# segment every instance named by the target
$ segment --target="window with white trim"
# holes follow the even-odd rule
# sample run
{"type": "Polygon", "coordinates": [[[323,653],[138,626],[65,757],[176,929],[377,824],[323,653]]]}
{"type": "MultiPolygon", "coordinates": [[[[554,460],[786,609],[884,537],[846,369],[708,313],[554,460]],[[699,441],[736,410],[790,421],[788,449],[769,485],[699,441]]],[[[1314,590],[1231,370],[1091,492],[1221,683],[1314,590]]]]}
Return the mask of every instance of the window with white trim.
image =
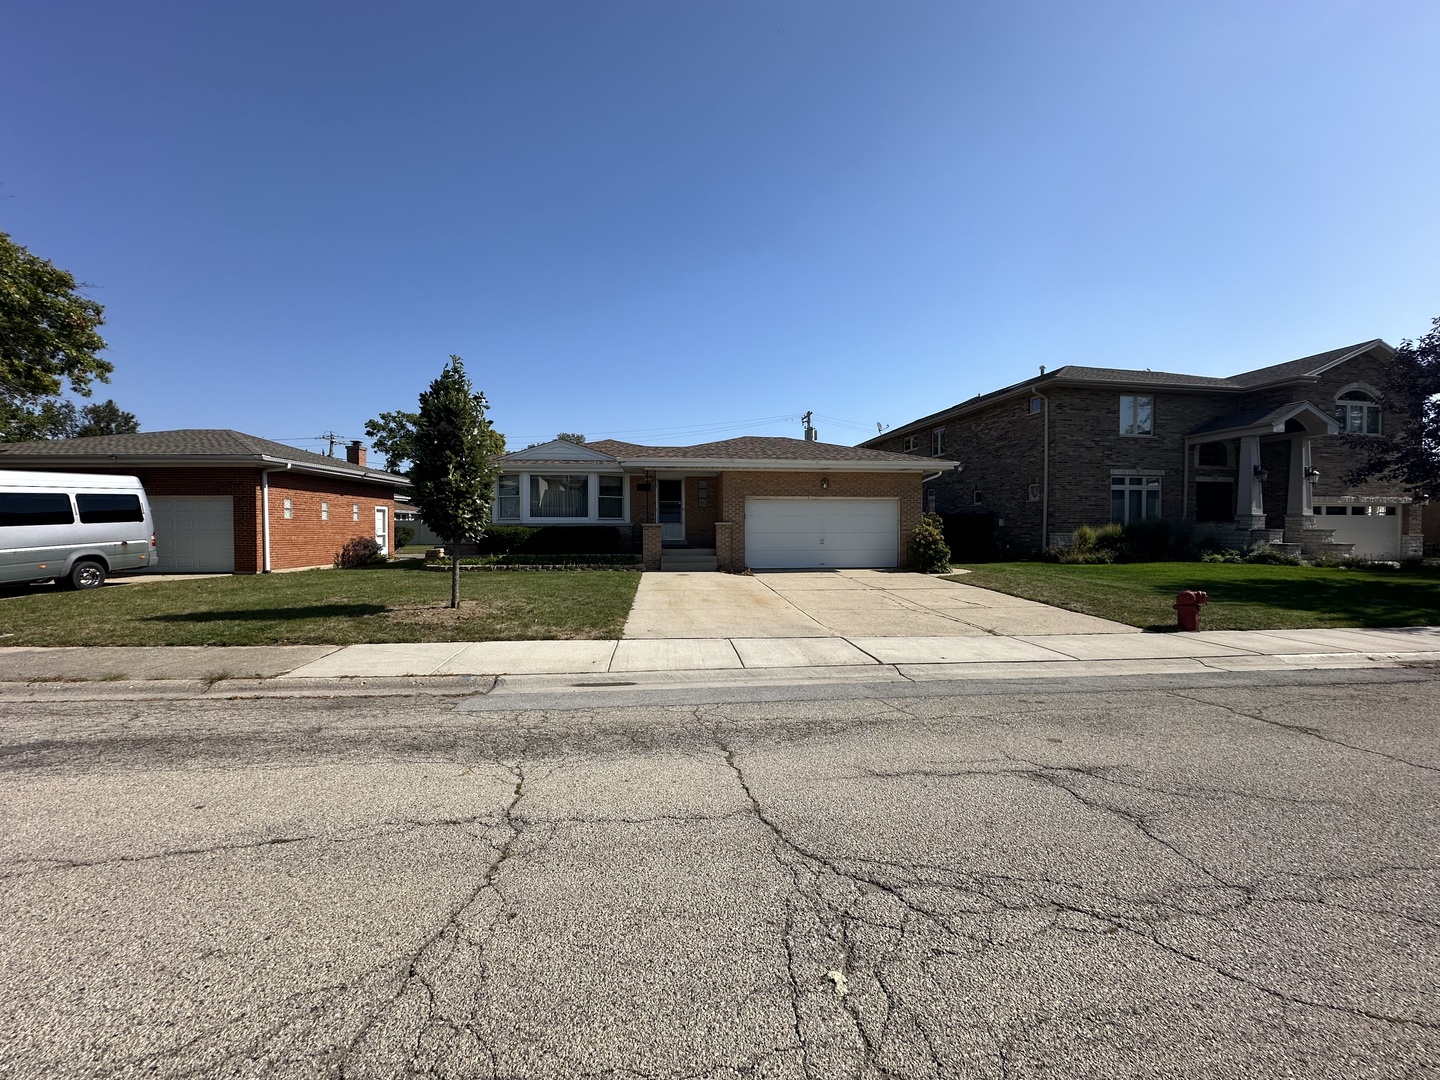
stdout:
{"type": "Polygon", "coordinates": [[[283,498],[283,518],[287,520],[293,519],[293,503],[291,498],[283,498]]]}
{"type": "Polygon", "coordinates": [[[598,476],[598,518],[604,520],[614,520],[623,518],[624,492],[624,478],[620,476],[603,476],[598,476]]]}
{"type": "Polygon", "coordinates": [[[1146,395],[1121,395],[1119,399],[1119,434],[1123,436],[1151,436],[1153,432],[1153,397],[1146,395]]]}
{"type": "Polygon", "coordinates": [[[329,506],[328,501],[322,501],[320,505],[320,515],[322,521],[328,521],[329,517],[329,506]]]}
{"type": "Polygon", "coordinates": [[[1037,395],[1031,397],[1029,401],[1029,415],[1039,415],[1043,410],[1044,401],[1042,397],[1037,395]]]}
{"type": "Polygon", "coordinates": [[[918,433],[905,436],[903,444],[903,452],[908,453],[914,452],[918,448],[919,442],[918,433]]]}
{"type": "Polygon", "coordinates": [[[944,450],[944,441],[945,429],[942,427],[931,430],[931,457],[937,457],[943,456],[944,450]]]}
{"type": "Polygon", "coordinates": [[[359,521],[359,504],[352,504],[352,521],[357,522],[359,521]]]}
{"type": "Polygon", "coordinates": [[[503,474],[497,478],[495,498],[493,505],[492,519],[498,521],[520,520],[520,478],[518,474],[503,474]]]}
{"type": "Polygon", "coordinates": [[[529,513],[531,518],[587,518],[589,514],[589,476],[582,474],[559,474],[549,475],[533,474],[529,476],[530,500],[529,513]]]}
{"type": "Polygon", "coordinates": [[[1343,434],[1381,435],[1381,407],[1375,396],[1363,389],[1350,389],[1337,395],[1335,417],[1343,434]]]}
{"type": "Polygon", "coordinates": [[[1159,475],[1111,475],[1111,523],[1128,524],[1145,521],[1160,520],[1162,479],[1159,475]]]}

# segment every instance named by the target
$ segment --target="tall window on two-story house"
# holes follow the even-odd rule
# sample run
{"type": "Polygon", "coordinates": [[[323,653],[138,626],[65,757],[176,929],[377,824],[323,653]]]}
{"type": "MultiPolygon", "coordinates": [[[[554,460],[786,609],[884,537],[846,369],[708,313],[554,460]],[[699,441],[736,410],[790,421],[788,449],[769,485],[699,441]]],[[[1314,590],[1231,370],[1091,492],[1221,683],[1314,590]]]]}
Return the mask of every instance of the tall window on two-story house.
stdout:
{"type": "Polygon", "coordinates": [[[1159,475],[1118,475],[1112,475],[1111,502],[1111,522],[1124,525],[1145,521],[1160,520],[1161,483],[1162,479],[1159,475]]]}
{"type": "Polygon", "coordinates": [[[1363,389],[1349,389],[1337,395],[1335,416],[1342,433],[1376,435],[1381,435],[1381,407],[1375,395],[1363,389]]]}
{"type": "Polygon", "coordinates": [[[936,458],[944,455],[944,440],[945,428],[934,428],[931,433],[931,456],[936,458]]]}
{"type": "Polygon", "coordinates": [[[1153,434],[1153,398],[1148,395],[1120,395],[1119,434],[1123,436],[1149,436],[1153,434]]]}

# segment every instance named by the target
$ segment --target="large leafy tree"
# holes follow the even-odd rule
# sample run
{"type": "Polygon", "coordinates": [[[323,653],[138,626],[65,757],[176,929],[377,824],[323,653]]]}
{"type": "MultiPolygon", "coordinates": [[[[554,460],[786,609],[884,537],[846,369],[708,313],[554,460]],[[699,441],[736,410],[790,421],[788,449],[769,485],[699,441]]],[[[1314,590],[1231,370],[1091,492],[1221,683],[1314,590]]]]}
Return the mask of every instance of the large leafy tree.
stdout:
{"type": "Polygon", "coordinates": [[[480,538],[489,519],[497,468],[493,460],[503,451],[504,441],[488,422],[486,398],[472,387],[460,357],[452,354],[443,372],[420,397],[415,421],[410,474],[415,502],[425,523],[451,547],[452,575],[450,607],[460,607],[459,560],[455,545],[480,538]]]}
{"type": "Polygon", "coordinates": [[[1381,439],[1357,436],[1351,441],[1368,451],[1365,461],[1350,477],[1352,483],[1374,478],[1402,484],[1416,496],[1425,496],[1440,493],[1440,317],[1435,317],[1429,333],[1416,340],[1402,340],[1382,386],[1387,405],[1400,414],[1399,423],[1387,422],[1385,436],[1381,439]]]}
{"type": "Polygon", "coordinates": [[[418,414],[401,410],[380,413],[378,418],[367,420],[364,425],[364,429],[374,448],[385,456],[385,470],[399,474],[403,466],[414,460],[414,442],[418,414]]]}
{"type": "Polygon", "coordinates": [[[81,295],[75,277],[16,243],[8,234],[0,231],[0,440],[54,437],[51,431],[64,428],[65,408],[59,397],[66,384],[72,392],[88,398],[93,381],[107,382],[114,366],[96,355],[107,346],[97,329],[104,323],[102,305],[81,295]]]}

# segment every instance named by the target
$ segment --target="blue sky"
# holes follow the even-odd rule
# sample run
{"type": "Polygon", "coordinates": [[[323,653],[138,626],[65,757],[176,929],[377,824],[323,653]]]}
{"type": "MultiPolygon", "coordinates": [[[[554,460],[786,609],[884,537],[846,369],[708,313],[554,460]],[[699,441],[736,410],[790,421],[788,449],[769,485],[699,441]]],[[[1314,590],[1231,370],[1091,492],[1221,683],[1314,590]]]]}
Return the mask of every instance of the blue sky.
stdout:
{"type": "Polygon", "coordinates": [[[800,435],[799,414],[812,409],[823,440],[846,442],[1066,362],[1223,375],[1378,336],[1394,342],[1426,333],[1440,303],[1440,5],[1427,2],[973,2],[723,1],[220,3],[4,2],[7,70],[0,114],[0,230],[80,277],[106,307],[112,396],[149,430],[223,426],[323,451],[322,432],[361,438],[366,418],[414,404],[452,352],[460,354],[513,448],[563,430],[650,443],[689,443],[744,434],[800,435]]]}

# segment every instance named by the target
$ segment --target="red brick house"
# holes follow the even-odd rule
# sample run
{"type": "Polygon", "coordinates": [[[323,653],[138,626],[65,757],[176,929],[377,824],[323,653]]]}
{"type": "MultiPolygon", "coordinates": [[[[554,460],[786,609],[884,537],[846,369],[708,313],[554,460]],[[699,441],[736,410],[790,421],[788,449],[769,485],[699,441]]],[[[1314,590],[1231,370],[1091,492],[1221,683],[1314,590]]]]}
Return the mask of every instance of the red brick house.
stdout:
{"type": "Polygon", "coordinates": [[[958,458],[963,470],[943,472],[925,485],[926,506],[945,515],[951,531],[980,550],[1031,554],[1067,541],[1079,524],[1159,520],[1210,532],[1230,547],[1288,544],[1303,552],[1332,551],[1387,559],[1422,554],[1421,508],[1399,487],[1378,482],[1352,486],[1346,478],[1365,456],[1357,442],[1382,435],[1397,419],[1380,394],[1394,349],[1378,339],[1223,378],[1143,370],[1063,366],[902,425],[860,445],[916,457],[958,458]]]}
{"type": "Polygon", "coordinates": [[[921,478],[954,463],[792,438],[747,437],[691,446],[651,447],[609,440],[579,445],[557,441],[502,456],[492,511],[494,524],[559,525],[614,525],[632,548],[644,552],[646,569],[686,570],[767,568],[897,567],[906,565],[909,536],[921,517],[921,478]]]}
{"type": "Polygon", "coordinates": [[[138,476],[145,487],[155,519],[158,571],[252,573],[331,565],[340,546],[357,535],[374,536],[388,552],[393,529],[396,489],[409,483],[405,478],[366,466],[364,449],[355,441],[343,461],[231,430],[196,429],[0,444],[0,468],[56,471],[121,473],[138,476]]]}

